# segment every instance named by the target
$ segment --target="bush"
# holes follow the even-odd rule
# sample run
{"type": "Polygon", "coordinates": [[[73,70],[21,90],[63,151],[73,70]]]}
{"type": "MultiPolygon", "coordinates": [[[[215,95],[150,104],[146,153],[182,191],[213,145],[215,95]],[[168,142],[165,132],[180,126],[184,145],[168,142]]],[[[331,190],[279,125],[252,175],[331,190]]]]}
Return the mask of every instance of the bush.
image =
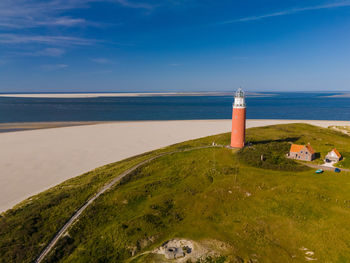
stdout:
{"type": "Polygon", "coordinates": [[[287,154],[290,148],[290,144],[286,142],[271,142],[264,144],[258,144],[246,147],[242,149],[238,152],[238,159],[248,165],[259,168],[286,171],[302,171],[308,169],[308,168],[299,164],[293,160],[286,158],[286,154],[287,154]]]}

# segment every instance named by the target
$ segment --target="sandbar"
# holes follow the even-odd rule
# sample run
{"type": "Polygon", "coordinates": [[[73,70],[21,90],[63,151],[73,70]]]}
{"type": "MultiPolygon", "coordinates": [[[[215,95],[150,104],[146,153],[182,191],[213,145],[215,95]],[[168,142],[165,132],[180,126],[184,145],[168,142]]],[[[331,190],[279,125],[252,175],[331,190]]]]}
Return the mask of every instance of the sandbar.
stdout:
{"type": "Polygon", "coordinates": [[[333,98],[350,98],[350,93],[346,93],[342,94],[339,94],[327,96],[324,97],[333,98]]]}
{"type": "Polygon", "coordinates": [[[63,127],[87,125],[106,123],[107,122],[91,121],[84,121],[79,122],[79,121],[75,122],[74,121],[70,122],[35,122],[15,123],[0,123],[0,133],[7,132],[21,131],[30,130],[45,129],[63,127]]]}
{"type": "MultiPolygon", "coordinates": [[[[17,93],[10,94],[4,93],[0,93],[0,97],[25,98],[88,98],[109,97],[152,97],[159,96],[163,97],[180,96],[233,96],[234,92],[167,92],[139,93],[130,93],[113,92],[109,93],[27,93],[29,94],[17,93]]],[[[276,94],[251,92],[247,92],[246,95],[249,97],[268,97],[273,96],[276,94]]]]}

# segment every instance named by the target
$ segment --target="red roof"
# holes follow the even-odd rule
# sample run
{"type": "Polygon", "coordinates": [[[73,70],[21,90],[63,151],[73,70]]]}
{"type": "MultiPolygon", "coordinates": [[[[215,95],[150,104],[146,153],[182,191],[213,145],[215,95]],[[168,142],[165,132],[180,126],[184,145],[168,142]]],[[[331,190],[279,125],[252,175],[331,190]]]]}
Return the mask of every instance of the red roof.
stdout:
{"type": "Polygon", "coordinates": [[[341,158],[341,154],[337,151],[338,150],[334,148],[332,151],[340,158],[341,158]]]}
{"type": "Polygon", "coordinates": [[[292,144],[291,147],[290,152],[292,152],[296,153],[301,151],[304,147],[304,145],[302,145],[292,144]]]}
{"type": "Polygon", "coordinates": [[[316,153],[315,152],[313,148],[309,144],[305,146],[303,145],[292,144],[291,147],[290,152],[297,153],[304,149],[305,148],[312,154],[316,153]]]}
{"type": "Polygon", "coordinates": [[[315,151],[311,146],[309,143],[307,146],[306,144],[306,148],[311,152],[309,153],[313,154],[315,153],[315,151]]]}

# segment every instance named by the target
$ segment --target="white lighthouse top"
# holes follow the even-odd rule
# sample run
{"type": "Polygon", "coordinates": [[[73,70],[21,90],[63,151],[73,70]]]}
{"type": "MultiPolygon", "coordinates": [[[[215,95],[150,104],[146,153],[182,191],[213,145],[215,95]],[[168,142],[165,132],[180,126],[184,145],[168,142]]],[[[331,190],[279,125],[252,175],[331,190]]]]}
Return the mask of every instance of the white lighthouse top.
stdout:
{"type": "Polygon", "coordinates": [[[245,95],[244,91],[240,88],[236,91],[235,96],[233,107],[236,108],[244,108],[246,107],[245,100],[245,95]]]}

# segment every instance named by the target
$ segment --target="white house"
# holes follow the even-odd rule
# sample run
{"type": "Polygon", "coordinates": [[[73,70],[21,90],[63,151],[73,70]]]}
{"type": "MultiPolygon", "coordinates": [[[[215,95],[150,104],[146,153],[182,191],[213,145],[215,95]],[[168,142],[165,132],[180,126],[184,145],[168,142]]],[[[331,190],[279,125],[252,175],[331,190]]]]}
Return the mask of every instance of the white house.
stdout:
{"type": "Polygon", "coordinates": [[[339,162],[342,158],[341,154],[337,151],[338,150],[334,148],[334,149],[327,154],[325,158],[325,160],[327,163],[334,162],[339,162]]]}

